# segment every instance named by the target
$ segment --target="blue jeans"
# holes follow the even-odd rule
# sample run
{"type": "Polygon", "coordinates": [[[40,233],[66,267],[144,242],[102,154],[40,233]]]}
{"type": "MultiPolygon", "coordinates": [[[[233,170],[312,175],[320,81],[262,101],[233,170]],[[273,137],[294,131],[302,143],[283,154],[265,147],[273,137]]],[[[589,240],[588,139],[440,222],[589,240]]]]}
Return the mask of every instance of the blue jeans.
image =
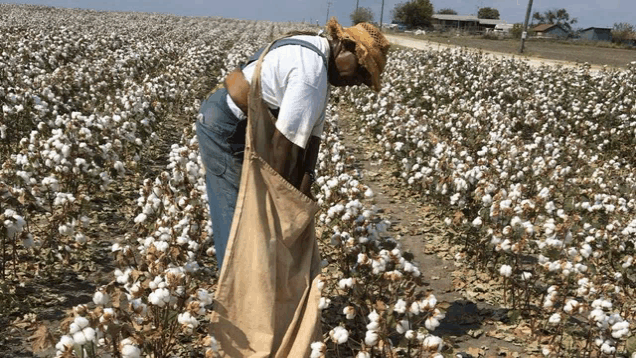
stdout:
{"type": "Polygon", "coordinates": [[[213,231],[213,236],[218,266],[220,272],[228,241],[239,188],[244,153],[246,120],[240,120],[232,113],[227,104],[226,97],[227,91],[224,87],[210,95],[201,105],[200,112],[203,116],[202,120],[196,122],[196,130],[200,152],[206,171],[206,186],[213,231]]]}

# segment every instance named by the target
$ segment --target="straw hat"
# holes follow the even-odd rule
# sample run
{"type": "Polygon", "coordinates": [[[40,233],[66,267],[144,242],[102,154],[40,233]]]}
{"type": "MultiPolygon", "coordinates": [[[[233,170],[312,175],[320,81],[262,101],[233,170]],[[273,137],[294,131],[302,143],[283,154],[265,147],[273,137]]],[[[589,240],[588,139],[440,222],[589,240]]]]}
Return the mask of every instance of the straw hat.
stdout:
{"type": "Polygon", "coordinates": [[[390,43],[376,27],[369,23],[360,23],[352,27],[343,28],[338,22],[334,16],[328,22],[326,26],[328,35],[335,39],[355,42],[355,52],[359,63],[370,73],[370,78],[366,79],[365,84],[377,92],[380,90],[380,78],[386,64],[388,50],[390,43]]]}

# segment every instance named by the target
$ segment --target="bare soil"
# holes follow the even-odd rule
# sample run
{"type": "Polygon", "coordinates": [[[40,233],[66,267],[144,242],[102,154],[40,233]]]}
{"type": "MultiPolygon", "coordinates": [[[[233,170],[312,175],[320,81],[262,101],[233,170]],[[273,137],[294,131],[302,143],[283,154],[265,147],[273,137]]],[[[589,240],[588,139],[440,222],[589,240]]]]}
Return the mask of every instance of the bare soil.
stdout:
{"type": "Polygon", "coordinates": [[[399,33],[394,35],[430,41],[439,44],[472,48],[486,51],[512,54],[527,57],[532,57],[577,63],[589,63],[594,65],[624,68],[631,62],[636,61],[636,49],[614,48],[589,44],[580,44],[544,39],[530,39],[526,41],[524,54],[519,54],[520,40],[516,39],[487,39],[475,36],[452,36],[426,35],[416,35],[399,33]]]}

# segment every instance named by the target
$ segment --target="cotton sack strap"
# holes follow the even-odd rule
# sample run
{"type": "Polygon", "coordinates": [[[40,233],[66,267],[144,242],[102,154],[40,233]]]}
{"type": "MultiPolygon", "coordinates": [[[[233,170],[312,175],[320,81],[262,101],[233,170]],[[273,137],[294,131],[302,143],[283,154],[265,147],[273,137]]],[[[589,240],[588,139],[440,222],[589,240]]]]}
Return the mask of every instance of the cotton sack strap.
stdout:
{"type": "MultiPolygon", "coordinates": [[[[279,39],[274,41],[269,50],[270,51],[276,48],[287,45],[299,45],[303,47],[307,48],[317,53],[321,58],[326,69],[328,66],[328,62],[326,56],[314,45],[306,41],[298,39],[290,38],[286,37],[286,38],[279,39]]],[[[244,67],[258,60],[262,53],[265,51],[266,47],[263,47],[254,54],[249,58],[247,63],[241,65],[241,69],[244,69],[244,67]]]]}

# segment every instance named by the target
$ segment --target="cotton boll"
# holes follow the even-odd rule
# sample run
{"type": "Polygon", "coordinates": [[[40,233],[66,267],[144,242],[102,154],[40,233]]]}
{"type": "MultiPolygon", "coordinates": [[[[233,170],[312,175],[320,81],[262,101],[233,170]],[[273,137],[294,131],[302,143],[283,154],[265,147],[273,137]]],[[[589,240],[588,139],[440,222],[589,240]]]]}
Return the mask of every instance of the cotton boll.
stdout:
{"type": "Polygon", "coordinates": [[[319,301],[319,303],[318,308],[321,310],[327,309],[329,306],[331,302],[331,300],[330,299],[325,297],[321,297],[319,301]]]}
{"type": "Polygon", "coordinates": [[[371,331],[375,331],[379,329],[380,327],[379,322],[377,321],[372,321],[366,325],[367,330],[371,331]]]}
{"type": "Polygon", "coordinates": [[[87,342],[91,342],[95,341],[96,335],[96,333],[94,329],[90,327],[86,327],[88,328],[84,328],[82,332],[83,332],[84,336],[85,337],[87,342]]]}
{"type": "Polygon", "coordinates": [[[429,311],[434,309],[437,303],[437,298],[432,294],[429,295],[429,296],[421,301],[420,306],[422,310],[427,310],[429,311]]]}
{"type": "Polygon", "coordinates": [[[76,345],[80,345],[80,346],[84,345],[89,342],[83,331],[80,331],[73,334],[73,340],[76,345]]]}
{"type": "Polygon", "coordinates": [[[352,319],[354,318],[356,314],[355,310],[353,306],[346,306],[343,310],[343,314],[345,314],[347,319],[351,320],[352,319]]]}
{"type": "Polygon", "coordinates": [[[374,310],[370,312],[367,316],[368,320],[372,322],[376,322],[378,321],[380,317],[378,313],[377,313],[375,309],[374,310]]]}
{"type": "Polygon", "coordinates": [[[420,313],[421,312],[421,308],[419,302],[416,301],[412,303],[409,309],[409,312],[416,315],[420,313]]]}
{"type": "Polygon", "coordinates": [[[329,335],[333,342],[337,344],[343,344],[347,342],[348,341],[349,333],[347,329],[341,326],[337,326],[329,332],[329,335]]]}
{"type": "Polygon", "coordinates": [[[528,272],[523,272],[520,277],[522,281],[526,281],[530,279],[532,277],[532,273],[528,272]]]}
{"type": "Polygon", "coordinates": [[[625,321],[621,321],[611,326],[612,332],[612,337],[617,339],[621,339],[629,334],[629,322],[625,321]]]}
{"type": "Polygon", "coordinates": [[[310,346],[311,349],[310,358],[319,358],[323,357],[323,355],[326,349],[326,345],[322,342],[312,342],[310,346]]]}
{"type": "Polygon", "coordinates": [[[340,289],[342,289],[351,288],[355,282],[356,281],[352,278],[344,278],[346,279],[341,279],[338,284],[340,289]]]}
{"type": "Polygon", "coordinates": [[[542,354],[545,356],[549,356],[552,352],[552,351],[549,346],[548,348],[547,346],[542,348],[542,354]]]}
{"type": "Polygon", "coordinates": [[[427,335],[423,340],[423,344],[426,349],[431,350],[441,350],[443,347],[443,342],[441,338],[436,336],[431,335],[427,335]]]}
{"type": "Polygon", "coordinates": [[[356,358],[371,358],[371,356],[368,352],[364,352],[362,351],[358,353],[355,357],[356,358]]]}
{"type": "Polygon", "coordinates": [[[72,322],[69,327],[69,333],[72,334],[79,332],[82,328],[77,324],[78,323],[72,322]]]}
{"type": "Polygon", "coordinates": [[[396,330],[399,334],[403,334],[404,333],[410,329],[410,324],[408,320],[404,319],[397,322],[396,326],[396,330]]]}
{"type": "Polygon", "coordinates": [[[189,313],[191,312],[185,312],[178,315],[178,322],[184,326],[185,326],[190,330],[196,328],[199,324],[198,320],[189,313]]]}
{"type": "Polygon", "coordinates": [[[197,292],[197,297],[200,302],[204,305],[208,305],[212,304],[213,300],[213,298],[207,290],[200,288],[197,292]]]}
{"type": "Polygon", "coordinates": [[[372,190],[370,189],[372,188],[368,188],[365,192],[364,194],[365,198],[370,198],[374,197],[374,194],[372,190]]]}
{"type": "Polygon", "coordinates": [[[434,331],[440,324],[438,320],[434,317],[430,317],[426,319],[425,323],[425,327],[430,331],[434,331]]]}
{"type": "Polygon", "coordinates": [[[376,345],[378,341],[378,334],[373,330],[367,330],[365,336],[365,341],[364,341],[367,346],[372,347],[376,345]]]}
{"type": "Polygon", "coordinates": [[[325,283],[323,280],[317,280],[316,284],[316,288],[320,291],[322,291],[324,287],[325,283]]]}
{"type": "Polygon", "coordinates": [[[406,312],[407,307],[407,303],[402,299],[398,299],[398,300],[394,306],[394,311],[397,313],[402,314],[406,312]]]}
{"type": "Polygon", "coordinates": [[[148,301],[154,305],[161,307],[163,307],[168,303],[170,302],[171,297],[169,291],[165,288],[158,288],[149,294],[148,299],[148,301]]]}
{"type": "Polygon", "coordinates": [[[613,354],[616,350],[617,349],[613,346],[612,346],[610,342],[606,341],[601,346],[601,351],[605,354],[613,354]]]}
{"type": "Polygon", "coordinates": [[[121,353],[123,358],[140,358],[141,354],[141,350],[137,347],[131,344],[127,344],[129,345],[124,345],[122,349],[121,348],[121,353]]]}
{"type": "Polygon", "coordinates": [[[88,319],[85,319],[87,318],[81,316],[77,316],[76,318],[75,316],[74,322],[80,329],[84,329],[84,328],[88,327],[89,323],[88,319]]]}
{"type": "Polygon", "coordinates": [[[561,321],[561,315],[558,313],[554,313],[554,314],[550,316],[549,321],[550,324],[555,325],[559,324],[561,321]]]}
{"type": "Polygon", "coordinates": [[[508,277],[510,277],[512,273],[512,267],[508,265],[502,265],[499,271],[501,276],[508,277]]]}
{"type": "Polygon", "coordinates": [[[68,349],[71,349],[74,345],[75,343],[72,337],[68,335],[65,335],[60,338],[60,341],[56,344],[55,348],[59,351],[64,352],[68,349]]]}
{"type": "Polygon", "coordinates": [[[104,305],[108,304],[109,300],[109,295],[106,293],[100,291],[96,291],[93,297],[93,302],[97,305],[104,305]]]}

